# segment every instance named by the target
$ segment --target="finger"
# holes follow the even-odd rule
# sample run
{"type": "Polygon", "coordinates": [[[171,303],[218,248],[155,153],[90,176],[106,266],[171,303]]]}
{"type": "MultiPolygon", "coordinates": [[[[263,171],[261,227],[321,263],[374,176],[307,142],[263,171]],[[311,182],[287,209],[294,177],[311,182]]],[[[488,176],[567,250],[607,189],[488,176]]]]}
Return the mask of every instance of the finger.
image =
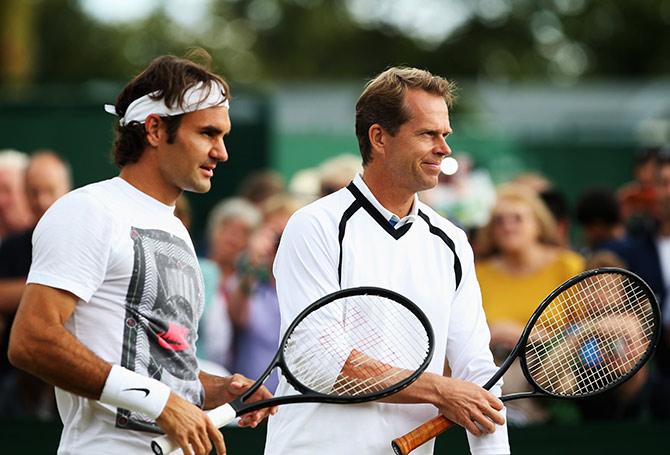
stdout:
{"type": "Polygon", "coordinates": [[[473,435],[476,436],[480,436],[483,434],[479,426],[475,424],[475,422],[471,419],[466,419],[462,426],[469,432],[473,435]]]}
{"type": "Polygon", "coordinates": [[[193,450],[193,452],[197,455],[207,455],[208,451],[207,453],[205,448],[204,441],[200,438],[202,437],[200,433],[201,432],[196,432],[191,439],[191,446],[193,450]]]}
{"type": "Polygon", "coordinates": [[[494,396],[493,395],[493,400],[490,400],[489,402],[491,406],[492,407],[498,411],[500,411],[504,408],[504,404],[501,400],[494,396]]]}
{"type": "Polygon", "coordinates": [[[500,412],[491,412],[487,415],[495,424],[500,425],[504,425],[505,423],[505,419],[502,413],[500,412]]]}
{"type": "Polygon", "coordinates": [[[220,430],[210,421],[207,426],[207,430],[210,441],[212,442],[215,448],[218,455],[226,455],[226,449],[224,439],[222,434],[220,430]]]}
{"type": "Polygon", "coordinates": [[[260,388],[253,393],[249,399],[251,401],[258,401],[272,398],[274,396],[273,395],[266,387],[262,386],[260,388]]]}
{"type": "Polygon", "coordinates": [[[270,415],[271,415],[271,410],[270,408],[266,408],[262,410],[262,411],[259,415],[259,420],[262,420],[266,418],[270,415]]]}
{"type": "Polygon", "coordinates": [[[259,389],[260,396],[261,394],[262,399],[266,399],[274,397],[273,396],[273,394],[264,386],[259,389]]]}
{"type": "Polygon", "coordinates": [[[205,433],[205,437],[203,441],[203,445],[204,449],[203,455],[209,455],[211,452],[213,447],[208,433],[205,433]]]}
{"type": "Polygon", "coordinates": [[[263,410],[256,411],[245,416],[245,422],[249,425],[255,427],[264,419],[269,415],[269,409],[261,409],[263,410]]]}
{"type": "Polygon", "coordinates": [[[251,420],[247,415],[239,420],[238,425],[241,427],[247,427],[252,426],[253,420],[251,420]]]}
{"type": "MultiPolygon", "coordinates": [[[[230,386],[238,391],[243,391],[249,388],[249,387],[254,383],[248,380],[233,379],[235,380],[231,381],[230,386]]],[[[255,391],[254,395],[257,393],[255,391]]]]}
{"type": "Polygon", "coordinates": [[[481,429],[483,433],[491,433],[495,432],[495,425],[493,421],[485,415],[480,413],[477,413],[473,415],[472,419],[477,426],[481,429]]]}
{"type": "Polygon", "coordinates": [[[238,380],[233,380],[232,382],[231,380],[230,386],[235,389],[242,390],[246,388],[248,388],[248,384],[238,380]]]}
{"type": "Polygon", "coordinates": [[[262,419],[258,418],[257,415],[252,414],[248,414],[240,420],[239,425],[245,427],[250,427],[255,428],[257,425],[262,419]]]}
{"type": "Polygon", "coordinates": [[[181,441],[177,443],[177,444],[182,451],[183,455],[191,455],[193,452],[190,445],[187,440],[185,440],[185,439],[181,441]]]}

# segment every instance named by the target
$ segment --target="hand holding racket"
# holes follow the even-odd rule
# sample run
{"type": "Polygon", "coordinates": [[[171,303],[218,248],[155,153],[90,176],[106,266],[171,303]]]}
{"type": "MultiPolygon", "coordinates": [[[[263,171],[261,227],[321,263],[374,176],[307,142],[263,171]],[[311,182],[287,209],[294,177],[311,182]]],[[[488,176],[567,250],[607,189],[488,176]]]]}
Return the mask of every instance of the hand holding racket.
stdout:
{"type": "MultiPolygon", "coordinates": [[[[584,398],[604,392],[631,378],[648,360],[656,347],[660,333],[660,314],[657,302],[652,291],[642,279],[628,271],[614,268],[603,268],[585,272],[570,279],[558,287],[539,305],[524,329],[518,342],[496,373],[482,388],[489,390],[501,378],[518,357],[524,375],[534,390],[500,397],[502,401],[541,396],[557,398],[584,398]]],[[[441,414],[392,442],[395,453],[405,455],[454,425],[441,414]]]]}
{"type": "MultiPolygon", "coordinates": [[[[208,416],[219,429],[237,416],[264,408],[291,403],[317,402],[347,404],[378,400],[401,390],[416,380],[429,364],[433,353],[433,332],[427,318],[417,306],[405,297],[385,289],[370,287],[359,287],[337,291],[320,299],[303,310],[286,330],[274,359],[258,380],[244,393],[232,402],[207,412],[208,416]],[[279,367],[286,379],[299,393],[250,403],[244,403],[263,383],[275,367],[279,367]]],[[[153,440],[151,445],[155,454],[169,454],[177,447],[166,435],[153,440]]]]}

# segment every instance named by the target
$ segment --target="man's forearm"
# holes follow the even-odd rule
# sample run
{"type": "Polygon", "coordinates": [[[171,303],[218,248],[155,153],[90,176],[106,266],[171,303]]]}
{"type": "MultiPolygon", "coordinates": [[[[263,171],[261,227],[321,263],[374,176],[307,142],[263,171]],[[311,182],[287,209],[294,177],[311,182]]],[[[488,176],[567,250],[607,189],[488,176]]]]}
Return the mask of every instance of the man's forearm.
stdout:
{"type": "Polygon", "coordinates": [[[59,388],[90,399],[99,399],[112,365],[104,361],[83,345],[71,334],[62,327],[56,327],[46,328],[42,333],[31,338],[30,342],[24,342],[22,346],[14,346],[10,353],[10,360],[15,366],[43,379],[59,388]]]}

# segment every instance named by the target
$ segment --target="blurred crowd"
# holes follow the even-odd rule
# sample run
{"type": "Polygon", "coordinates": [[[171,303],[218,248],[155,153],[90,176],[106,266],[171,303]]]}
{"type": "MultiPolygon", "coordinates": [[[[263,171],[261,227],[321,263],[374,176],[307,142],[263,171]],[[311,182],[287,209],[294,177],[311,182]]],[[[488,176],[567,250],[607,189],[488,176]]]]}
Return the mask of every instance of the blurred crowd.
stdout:
{"type": "MultiPolygon", "coordinates": [[[[609,266],[627,268],[646,280],[658,298],[666,326],[670,323],[670,307],[666,302],[666,289],[670,284],[670,149],[648,148],[636,154],[632,181],[619,188],[588,188],[571,207],[564,193],[549,179],[537,172],[520,174],[510,181],[496,184],[486,170],[478,168],[464,153],[457,156],[458,170],[450,175],[442,174],[439,185],[419,197],[468,233],[476,257],[476,269],[491,334],[491,348],[497,362],[501,362],[514,346],[534,309],[552,290],[572,276],[591,268],[609,266]]],[[[283,229],[291,215],[303,205],[346,186],[362,169],[359,156],[345,154],[298,173],[288,183],[276,172],[261,169],[248,176],[233,196],[219,201],[209,212],[199,257],[205,285],[205,309],[200,323],[197,347],[202,369],[215,373],[234,371],[256,379],[274,355],[279,338],[280,319],[272,265],[283,229]]],[[[0,418],[36,418],[44,420],[57,419],[52,387],[10,366],[6,354],[9,334],[31,262],[31,234],[37,222],[50,205],[72,188],[69,165],[55,152],[41,149],[29,155],[6,149],[0,155],[0,418]]],[[[599,419],[668,419],[670,412],[670,336],[665,332],[653,361],[626,384],[600,396],[571,403],[542,400],[522,400],[508,403],[508,421],[515,426],[553,422],[599,419]]],[[[512,368],[505,377],[504,394],[526,390],[529,386],[519,368],[512,368]]],[[[174,213],[190,228],[192,216],[187,195],[181,196],[174,213]]],[[[272,392],[277,383],[276,372],[266,384],[272,392]]]]}

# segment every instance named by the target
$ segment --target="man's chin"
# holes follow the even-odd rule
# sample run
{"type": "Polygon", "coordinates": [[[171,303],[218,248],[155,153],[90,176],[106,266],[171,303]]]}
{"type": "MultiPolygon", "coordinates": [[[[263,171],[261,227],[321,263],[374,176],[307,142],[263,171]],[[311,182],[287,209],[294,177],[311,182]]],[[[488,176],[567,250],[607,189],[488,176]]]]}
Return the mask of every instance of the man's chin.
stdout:
{"type": "Polygon", "coordinates": [[[437,186],[439,181],[437,175],[435,178],[431,177],[429,177],[423,180],[421,189],[417,190],[420,191],[424,191],[429,190],[437,186]]]}
{"type": "Polygon", "coordinates": [[[183,188],[183,191],[191,192],[196,193],[207,193],[211,188],[211,182],[208,181],[207,183],[200,183],[183,188]]]}

